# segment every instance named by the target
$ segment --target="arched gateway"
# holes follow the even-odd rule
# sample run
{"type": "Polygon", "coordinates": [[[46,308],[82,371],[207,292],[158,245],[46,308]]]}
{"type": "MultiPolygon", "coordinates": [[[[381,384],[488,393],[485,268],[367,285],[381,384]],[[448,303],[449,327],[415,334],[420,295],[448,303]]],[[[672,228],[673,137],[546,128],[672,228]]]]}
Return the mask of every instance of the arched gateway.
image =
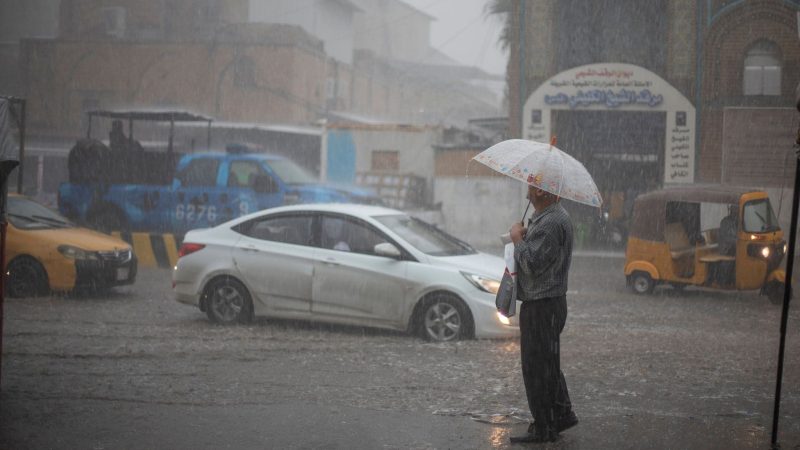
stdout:
{"type": "Polygon", "coordinates": [[[623,192],[635,184],[637,191],[654,182],[669,184],[694,182],[695,152],[695,109],[688,99],[661,77],[646,69],[631,64],[601,63],[577,67],[557,74],[539,86],[526,101],[523,113],[523,138],[547,142],[554,133],[558,136],[559,147],[581,160],[594,175],[601,190],[623,192]]]}

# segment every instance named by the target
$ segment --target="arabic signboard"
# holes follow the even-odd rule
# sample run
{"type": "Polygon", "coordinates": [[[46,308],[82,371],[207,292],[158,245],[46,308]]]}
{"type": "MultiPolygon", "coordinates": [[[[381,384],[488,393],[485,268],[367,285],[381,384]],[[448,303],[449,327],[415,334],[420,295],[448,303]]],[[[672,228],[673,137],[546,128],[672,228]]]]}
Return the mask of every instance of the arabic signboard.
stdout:
{"type": "Polygon", "coordinates": [[[526,101],[523,113],[523,138],[545,142],[549,142],[551,135],[551,110],[574,110],[666,112],[666,130],[664,156],[664,184],[689,183],[694,182],[695,150],[695,109],[685,96],[658,75],[646,69],[630,64],[601,63],[578,67],[563,72],[551,78],[537,88],[526,101]]]}

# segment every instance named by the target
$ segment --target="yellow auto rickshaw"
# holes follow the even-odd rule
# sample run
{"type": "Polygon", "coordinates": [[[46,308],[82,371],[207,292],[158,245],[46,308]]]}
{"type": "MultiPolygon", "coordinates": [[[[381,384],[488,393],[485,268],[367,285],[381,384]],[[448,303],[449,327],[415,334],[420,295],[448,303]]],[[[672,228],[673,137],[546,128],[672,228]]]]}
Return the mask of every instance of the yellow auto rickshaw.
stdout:
{"type": "Polygon", "coordinates": [[[693,186],[669,188],[642,194],[635,200],[626,252],[625,274],[629,285],[634,292],[641,294],[650,293],[658,283],[669,283],[677,290],[689,286],[699,286],[729,290],[758,290],[775,303],[782,301],[785,272],[780,268],[787,246],[766,192],[750,188],[723,186],[693,186]]]}

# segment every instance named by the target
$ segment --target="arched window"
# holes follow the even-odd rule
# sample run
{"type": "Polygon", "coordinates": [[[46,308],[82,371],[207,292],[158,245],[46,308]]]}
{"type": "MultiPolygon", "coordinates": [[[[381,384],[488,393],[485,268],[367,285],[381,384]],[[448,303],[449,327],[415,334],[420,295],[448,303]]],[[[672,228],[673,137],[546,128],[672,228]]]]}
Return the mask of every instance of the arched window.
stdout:
{"type": "Polygon", "coordinates": [[[743,87],[744,95],[781,95],[781,57],[779,47],[773,42],[765,40],[760,40],[753,44],[747,52],[744,61],[744,70],[743,87]]]}

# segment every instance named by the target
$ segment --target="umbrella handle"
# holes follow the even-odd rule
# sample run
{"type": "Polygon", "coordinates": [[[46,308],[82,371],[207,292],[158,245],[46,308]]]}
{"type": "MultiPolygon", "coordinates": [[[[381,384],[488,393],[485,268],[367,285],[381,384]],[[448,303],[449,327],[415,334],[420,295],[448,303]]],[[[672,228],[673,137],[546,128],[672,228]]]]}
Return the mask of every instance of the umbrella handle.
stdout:
{"type": "Polygon", "coordinates": [[[523,227],[525,226],[524,221],[528,211],[531,204],[531,201],[528,203],[522,217],[521,224],[523,227]]]}

